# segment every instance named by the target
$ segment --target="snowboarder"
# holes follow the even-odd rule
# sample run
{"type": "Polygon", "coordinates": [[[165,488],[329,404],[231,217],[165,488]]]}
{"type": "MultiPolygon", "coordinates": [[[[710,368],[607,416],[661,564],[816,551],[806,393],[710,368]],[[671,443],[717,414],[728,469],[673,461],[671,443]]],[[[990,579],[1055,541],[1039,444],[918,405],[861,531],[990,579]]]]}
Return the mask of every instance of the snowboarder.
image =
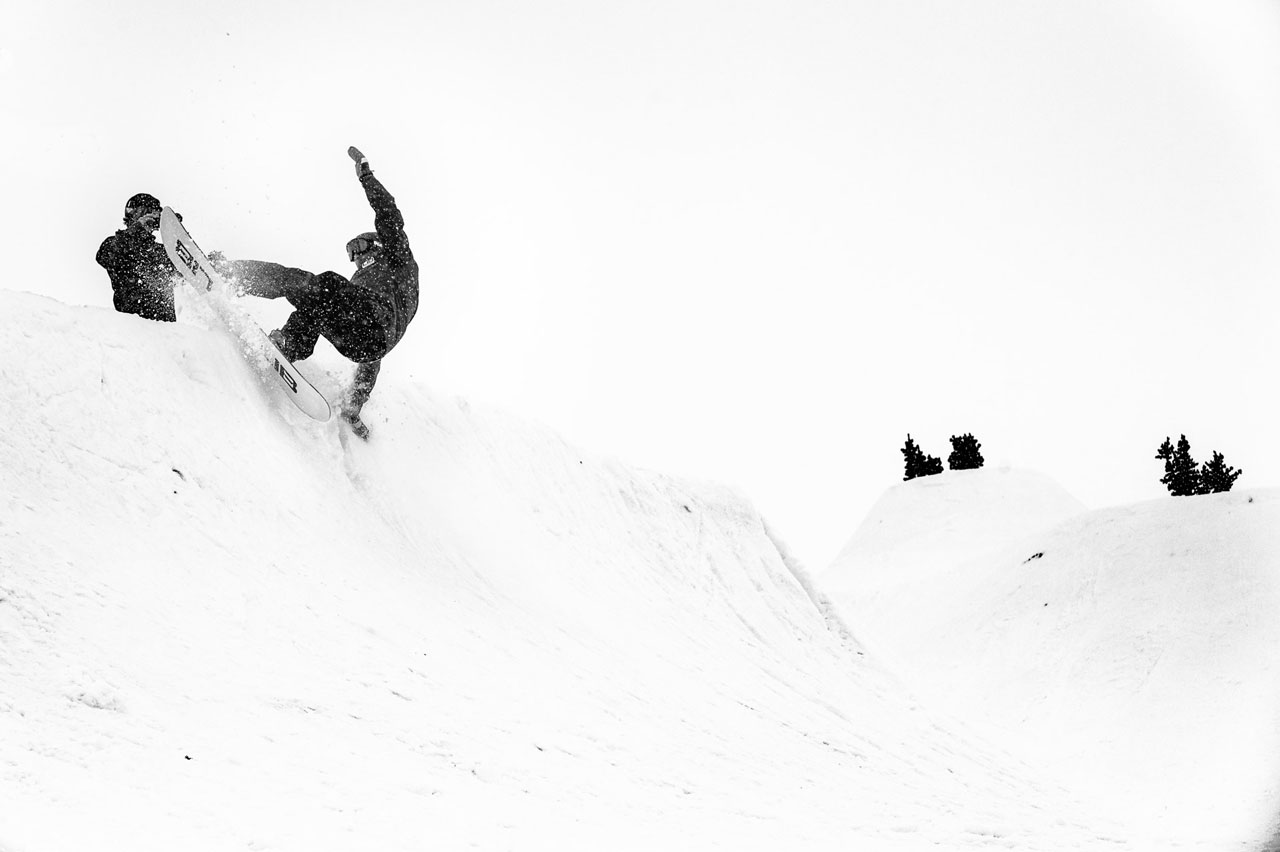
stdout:
{"type": "Polygon", "coordinates": [[[175,271],[168,258],[162,244],[156,240],[154,233],[158,228],[162,205],[153,195],[138,192],[127,201],[124,214],[124,227],[104,240],[97,253],[96,260],[109,274],[113,290],[113,303],[116,310],[153,320],[171,322],[176,321],[172,277],[175,271]]]}
{"type": "Polygon", "coordinates": [[[419,270],[404,230],[404,221],[393,197],[374,175],[365,156],[353,146],[347,151],[374,214],[374,231],[362,233],[346,243],[347,257],[356,267],[350,279],[331,271],[317,274],[271,262],[250,260],[219,261],[246,294],[271,299],[285,297],[295,309],[283,326],[268,335],[290,362],[309,358],[320,336],[324,336],[340,354],[358,364],[351,393],[342,406],[342,415],[360,437],[367,437],[367,429],[359,416],[372,391],[381,365],[381,359],[401,340],[419,305],[419,270]]]}

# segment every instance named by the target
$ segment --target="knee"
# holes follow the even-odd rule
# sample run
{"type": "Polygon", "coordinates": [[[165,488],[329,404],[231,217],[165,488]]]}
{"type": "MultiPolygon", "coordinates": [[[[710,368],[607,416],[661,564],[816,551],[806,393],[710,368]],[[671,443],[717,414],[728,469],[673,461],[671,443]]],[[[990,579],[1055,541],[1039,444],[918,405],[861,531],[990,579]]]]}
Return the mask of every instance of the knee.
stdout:
{"type": "Polygon", "coordinates": [[[331,300],[349,284],[348,280],[337,273],[330,271],[312,277],[305,281],[290,282],[284,288],[283,296],[296,308],[318,311],[323,311],[331,300]]]}
{"type": "Polygon", "coordinates": [[[317,291],[331,296],[341,291],[350,285],[350,281],[336,272],[328,271],[314,277],[314,286],[317,291]]]}

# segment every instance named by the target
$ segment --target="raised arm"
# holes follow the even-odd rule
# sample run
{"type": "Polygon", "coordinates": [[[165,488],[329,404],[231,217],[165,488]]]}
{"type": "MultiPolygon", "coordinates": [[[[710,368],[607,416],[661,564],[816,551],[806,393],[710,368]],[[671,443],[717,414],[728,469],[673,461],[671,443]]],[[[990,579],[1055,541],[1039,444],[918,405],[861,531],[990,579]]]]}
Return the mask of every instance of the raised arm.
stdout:
{"type": "Polygon", "coordinates": [[[367,159],[357,148],[351,147],[347,152],[355,164],[356,173],[369,203],[375,214],[375,229],[383,246],[383,250],[396,262],[407,262],[412,260],[412,254],[404,227],[404,219],[396,204],[395,199],[380,181],[375,177],[367,159]]]}

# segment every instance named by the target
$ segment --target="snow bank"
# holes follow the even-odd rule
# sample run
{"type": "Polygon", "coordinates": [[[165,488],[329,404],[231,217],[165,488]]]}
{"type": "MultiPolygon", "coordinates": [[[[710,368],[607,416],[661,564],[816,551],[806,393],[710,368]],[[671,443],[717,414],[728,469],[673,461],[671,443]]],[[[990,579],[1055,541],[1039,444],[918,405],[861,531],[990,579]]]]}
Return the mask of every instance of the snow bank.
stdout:
{"type": "Polygon", "coordinates": [[[1209,843],[1215,848],[1260,839],[1275,813],[1280,750],[1280,491],[1259,491],[1162,501],[1081,513],[1054,483],[1034,475],[980,470],[906,482],[886,495],[823,579],[860,637],[890,658],[910,687],[1072,783],[1082,794],[1095,793],[1098,806],[1150,836],[1209,843]]]}
{"type": "MultiPolygon", "coordinates": [[[[719,487],[679,481],[576,450],[546,430],[385,377],[365,412],[375,438],[367,446],[305,419],[250,373],[226,334],[187,324],[167,325],[0,291],[0,496],[0,847],[3,851],[201,849],[760,849],[1113,848],[1117,832],[1029,769],[922,709],[871,661],[745,498],[719,487]]],[[[327,349],[302,366],[331,397],[350,373],[327,349]]]]}

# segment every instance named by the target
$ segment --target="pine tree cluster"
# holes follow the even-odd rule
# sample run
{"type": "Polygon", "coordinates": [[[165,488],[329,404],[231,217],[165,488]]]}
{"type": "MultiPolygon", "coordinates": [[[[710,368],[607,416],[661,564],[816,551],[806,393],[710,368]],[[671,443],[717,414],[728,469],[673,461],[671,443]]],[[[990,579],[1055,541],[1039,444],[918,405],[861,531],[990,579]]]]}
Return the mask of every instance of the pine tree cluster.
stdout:
{"type": "Polygon", "coordinates": [[[1227,465],[1221,452],[1214,451],[1211,460],[1199,466],[1191,455],[1189,440],[1183,434],[1175,447],[1167,437],[1158,449],[1156,459],[1164,461],[1165,475],[1160,479],[1172,496],[1187,496],[1226,492],[1230,491],[1235,481],[1244,472],[1227,465]]]}
{"type": "MultiPolygon", "coordinates": [[[[908,433],[905,446],[901,449],[905,462],[904,481],[940,473],[944,470],[942,461],[939,457],[926,455],[908,433]]],[[[953,450],[947,459],[951,470],[977,469],[983,467],[984,459],[980,452],[981,445],[972,434],[967,433],[962,436],[951,436],[953,450]]]]}
{"type": "Polygon", "coordinates": [[[953,470],[979,469],[984,465],[984,459],[980,452],[981,445],[972,434],[967,433],[961,436],[951,436],[950,440],[952,444],[953,449],[948,458],[948,466],[953,470]]]}
{"type": "Polygon", "coordinates": [[[904,481],[919,477],[932,475],[943,472],[943,466],[940,458],[933,456],[927,456],[915,443],[908,433],[905,446],[901,450],[905,460],[905,470],[904,481]]]}

